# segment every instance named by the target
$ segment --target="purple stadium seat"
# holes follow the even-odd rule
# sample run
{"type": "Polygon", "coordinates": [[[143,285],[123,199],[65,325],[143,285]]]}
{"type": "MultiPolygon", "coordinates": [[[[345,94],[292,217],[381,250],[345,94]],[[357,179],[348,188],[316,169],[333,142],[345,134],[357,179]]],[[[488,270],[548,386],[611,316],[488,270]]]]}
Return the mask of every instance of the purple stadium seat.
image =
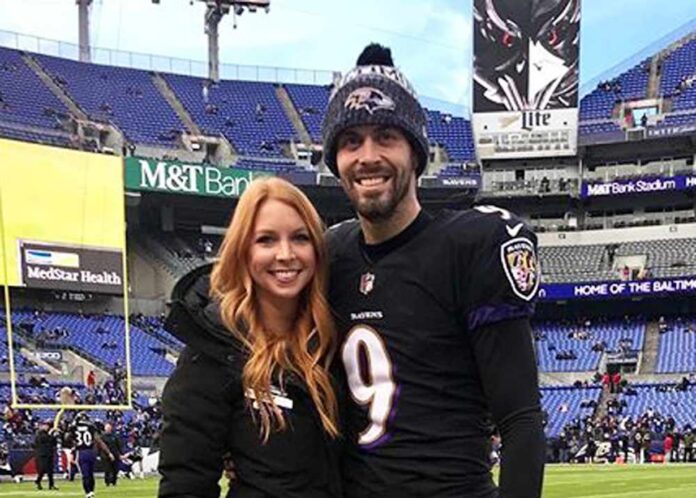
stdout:
{"type": "Polygon", "coordinates": [[[457,117],[437,111],[427,110],[427,128],[429,141],[444,147],[448,154],[450,161],[455,162],[466,162],[475,161],[475,153],[472,130],[470,121],[461,117],[457,117]]]}
{"type": "Polygon", "coordinates": [[[191,116],[204,132],[213,135],[223,134],[241,155],[282,158],[282,144],[296,139],[294,128],[285,113],[276,95],[274,83],[239,81],[222,81],[209,87],[208,102],[203,99],[203,87],[207,80],[200,78],[170,74],[165,74],[164,77],[191,116]]]}
{"type": "Polygon", "coordinates": [[[329,91],[327,86],[303,84],[284,84],[285,87],[314,143],[321,143],[321,124],[328,105],[329,91]]]}
{"type": "MultiPolygon", "coordinates": [[[[68,110],[62,102],[49,90],[35,73],[23,60],[20,52],[0,47],[0,122],[39,127],[49,129],[56,129],[60,116],[68,116],[68,110]]],[[[24,136],[14,136],[8,135],[10,127],[5,125],[0,131],[3,136],[10,136],[10,138],[24,139],[24,136]]]]}
{"type": "Polygon", "coordinates": [[[111,122],[122,130],[130,142],[162,146],[173,146],[181,132],[185,130],[184,125],[153,83],[151,74],[141,70],[84,63],[55,57],[35,54],[34,56],[44,68],[53,78],[93,120],[105,122],[111,122]]]}
{"type": "Polygon", "coordinates": [[[536,338],[536,347],[539,370],[547,372],[572,371],[592,371],[597,370],[602,352],[591,350],[594,344],[602,341],[606,342],[605,350],[618,350],[621,339],[626,339],[631,341],[630,351],[636,352],[642,350],[645,333],[645,322],[635,322],[628,324],[617,321],[613,322],[594,324],[582,329],[590,335],[587,339],[571,339],[568,335],[579,330],[579,326],[571,326],[552,322],[536,324],[534,328],[536,338]],[[562,351],[573,352],[576,359],[557,359],[556,355],[562,351]]]}

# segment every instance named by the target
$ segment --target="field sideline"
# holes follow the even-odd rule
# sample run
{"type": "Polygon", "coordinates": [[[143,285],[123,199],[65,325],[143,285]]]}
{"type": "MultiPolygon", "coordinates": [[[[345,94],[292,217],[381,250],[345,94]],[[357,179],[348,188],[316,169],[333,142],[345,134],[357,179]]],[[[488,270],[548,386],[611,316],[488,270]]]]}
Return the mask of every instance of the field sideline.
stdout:
{"type": "MultiPolygon", "coordinates": [[[[543,498],[696,498],[696,464],[673,464],[671,465],[630,465],[626,466],[610,465],[551,465],[547,466],[543,498]]],[[[45,497],[79,497],[84,496],[79,482],[68,483],[61,480],[57,480],[58,491],[37,491],[31,481],[17,484],[6,481],[0,482],[0,497],[26,498],[45,497]]],[[[97,481],[96,498],[113,498],[126,496],[130,498],[156,498],[157,479],[152,477],[145,480],[119,480],[119,485],[115,488],[105,488],[101,479],[97,481]]]]}

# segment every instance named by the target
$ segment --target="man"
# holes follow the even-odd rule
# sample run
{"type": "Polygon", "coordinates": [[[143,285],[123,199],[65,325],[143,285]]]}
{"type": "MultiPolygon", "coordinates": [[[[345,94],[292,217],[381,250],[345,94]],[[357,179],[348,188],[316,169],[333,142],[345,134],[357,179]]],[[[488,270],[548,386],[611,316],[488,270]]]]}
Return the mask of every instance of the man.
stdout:
{"type": "Polygon", "coordinates": [[[42,421],[40,425],[34,441],[35,454],[37,471],[37,477],[35,481],[37,489],[41,490],[43,476],[47,475],[49,489],[57,489],[54,484],[54,464],[57,445],[57,441],[53,431],[50,430],[50,424],[46,421],[42,421]]]}
{"type": "Polygon", "coordinates": [[[507,211],[489,206],[431,216],[421,209],[416,190],[417,178],[427,165],[428,149],[425,115],[409,82],[393,65],[389,49],[370,44],[358,60],[358,66],[343,77],[334,88],[323,125],[325,162],[338,178],[359,216],[328,231],[332,256],[330,301],[336,312],[341,342],[339,352],[352,400],[345,412],[345,432],[349,442],[343,472],[347,498],[476,497],[540,497],[545,449],[530,320],[539,283],[535,236],[525,224],[507,211]],[[499,491],[492,481],[488,456],[493,421],[502,435],[502,458],[499,491]]]}
{"type": "Polygon", "coordinates": [[[72,439],[76,453],[76,459],[82,478],[82,483],[83,489],[87,498],[94,498],[95,483],[94,474],[97,453],[95,448],[99,448],[106,456],[107,460],[112,462],[116,460],[113,455],[101,439],[95,426],[86,412],[80,412],[75,418],[71,427],[72,439]]]}
{"type": "Polygon", "coordinates": [[[21,482],[23,476],[19,475],[16,475],[11,465],[10,460],[8,443],[4,442],[0,444],[0,476],[9,476],[16,482],[21,482]]]}
{"type": "Polygon", "coordinates": [[[687,425],[684,429],[684,457],[683,462],[690,462],[694,461],[694,449],[696,449],[696,431],[692,429],[687,425]]]}
{"type": "Polygon", "coordinates": [[[118,436],[113,431],[113,427],[111,423],[106,423],[104,427],[104,432],[101,438],[108,449],[108,453],[103,453],[104,457],[104,467],[105,471],[104,478],[106,486],[116,486],[119,467],[119,460],[122,454],[122,444],[118,436]]]}

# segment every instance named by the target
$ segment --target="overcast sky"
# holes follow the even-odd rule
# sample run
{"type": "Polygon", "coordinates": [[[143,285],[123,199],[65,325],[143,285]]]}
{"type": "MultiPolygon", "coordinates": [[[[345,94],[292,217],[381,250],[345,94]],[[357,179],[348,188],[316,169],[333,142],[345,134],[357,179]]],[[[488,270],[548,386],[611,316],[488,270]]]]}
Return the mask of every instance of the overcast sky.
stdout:
{"type": "MultiPolygon", "coordinates": [[[[374,40],[391,47],[395,60],[422,95],[467,105],[470,93],[471,35],[471,0],[272,0],[270,13],[245,13],[237,18],[237,28],[233,29],[233,18],[227,15],[220,25],[221,61],[228,63],[344,71],[352,67],[363,46],[374,40]]],[[[151,0],[94,0],[91,10],[91,38],[93,46],[203,61],[207,59],[207,40],[203,31],[204,4],[198,0],[161,0],[159,5],[152,4],[151,0]]],[[[695,0],[582,0],[581,82],[587,82],[675,30],[696,16],[695,0]]],[[[78,18],[75,0],[0,0],[0,29],[74,43],[78,41],[78,18]]],[[[0,36],[0,43],[7,45],[12,37],[0,36]]]]}

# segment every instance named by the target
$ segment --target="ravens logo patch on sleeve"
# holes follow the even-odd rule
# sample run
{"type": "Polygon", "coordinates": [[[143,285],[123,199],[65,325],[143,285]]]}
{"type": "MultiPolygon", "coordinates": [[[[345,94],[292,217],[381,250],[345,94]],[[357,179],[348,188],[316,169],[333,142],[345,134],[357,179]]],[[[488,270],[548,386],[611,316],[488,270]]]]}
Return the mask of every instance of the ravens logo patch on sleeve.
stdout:
{"type": "Polygon", "coordinates": [[[523,236],[509,240],[501,245],[501,260],[505,274],[510,284],[515,295],[526,301],[531,301],[536,295],[540,281],[540,277],[539,266],[533,242],[523,236]]]}

